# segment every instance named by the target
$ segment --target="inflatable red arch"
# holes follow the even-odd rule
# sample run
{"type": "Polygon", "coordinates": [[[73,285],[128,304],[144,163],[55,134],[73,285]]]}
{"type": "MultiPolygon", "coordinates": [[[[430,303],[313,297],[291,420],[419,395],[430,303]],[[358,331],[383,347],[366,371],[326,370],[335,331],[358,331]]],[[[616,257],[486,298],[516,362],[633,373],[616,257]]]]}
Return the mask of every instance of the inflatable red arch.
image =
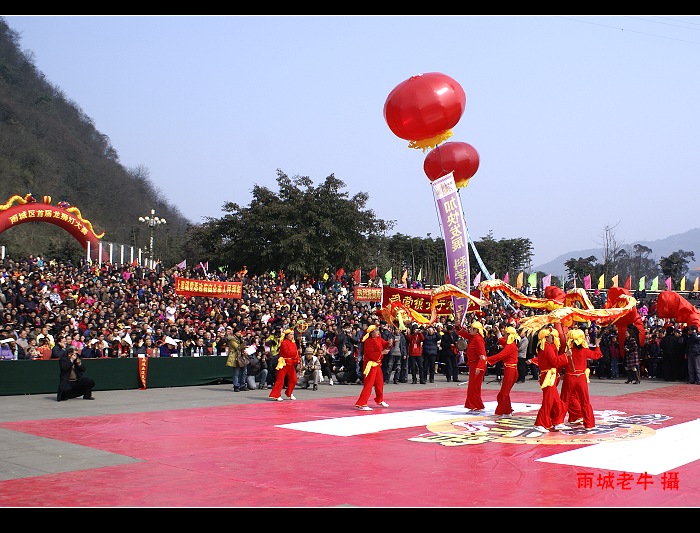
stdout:
{"type": "MultiPolygon", "coordinates": [[[[94,231],[90,222],[82,217],[80,210],[64,201],[59,202],[57,206],[51,204],[51,196],[43,196],[43,202],[38,202],[30,193],[23,197],[18,195],[11,196],[5,204],[0,205],[0,234],[8,229],[27,222],[43,222],[52,223],[70,233],[81,245],[87,251],[89,242],[90,250],[90,259],[94,261],[98,259],[100,239],[104,236],[104,232],[98,235],[94,231]]],[[[109,261],[109,256],[103,248],[102,253],[102,261],[109,261]]]]}

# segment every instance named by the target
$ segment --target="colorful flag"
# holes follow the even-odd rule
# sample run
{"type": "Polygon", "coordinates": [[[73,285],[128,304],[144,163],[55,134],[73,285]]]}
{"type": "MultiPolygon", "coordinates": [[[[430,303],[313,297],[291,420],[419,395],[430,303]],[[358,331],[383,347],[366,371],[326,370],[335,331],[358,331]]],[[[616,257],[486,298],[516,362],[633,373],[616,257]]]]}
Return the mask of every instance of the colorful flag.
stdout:
{"type": "Polygon", "coordinates": [[[187,267],[187,263],[186,259],[176,265],[176,267],[182,269],[186,269],[187,267]]]}
{"type": "Polygon", "coordinates": [[[477,275],[475,277],[473,281],[473,285],[475,288],[478,287],[478,286],[481,281],[481,271],[479,271],[477,275]]]}
{"type": "Polygon", "coordinates": [[[391,283],[392,278],[393,276],[392,272],[392,268],[390,268],[385,274],[384,278],[386,283],[391,283]]]}
{"type": "Polygon", "coordinates": [[[504,276],[503,281],[506,284],[508,284],[509,279],[509,275],[507,271],[504,276]]]}
{"type": "Polygon", "coordinates": [[[618,287],[618,275],[616,275],[611,278],[612,283],[612,287],[618,287]]]}
{"type": "Polygon", "coordinates": [[[538,288],[537,287],[537,274],[536,272],[532,272],[528,277],[528,285],[534,289],[538,288]]]}
{"type": "Polygon", "coordinates": [[[276,275],[276,273],[273,269],[272,272],[271,270],[269,274],[270,276],[270,277],[274,278],[276,275]]]}
{"type": "Polygon", "coordinates": [[[665,280],[665,283],[667,290],[671,291],[672,289],[672,280],[670,276],[665,280]]]}
{"type": "Polygon", "coordinates": [[[605,276],[603,273],[599,278],[597,289],[604,289],[605,287],[605,282],[604,280],[605,276]]]}
{"type": "Polygon", "coordinates": [[[639,281],[638,290],[640,291],[644,291],[645,289],[645,276],[642,276],[639,281]]]}
{"type": "Polygon", "coordinates": [[[408,273],[407,269],[406,269],[403,274],[401,280],[403,284],[406,284],[408,277],[408,273]]]}
{"type": "Polygon", "coordinates": [[[416,278],[417,281],[422,281],[422,267],[419,271],[418,276],[416,278]]]}
{"type": "Polygon", "coordinates": [[[361,281],[361,269],[359,268],[354,271],[353,276],[355,283],[359,284],[361,281]]]}
{"type": "Polygon", "coordinates": [[[336,280],[340,281],[341,278],[345,273],[344,269],[342,267],[338,269],[336,273],[336,280]]]}
{"type": "Polygon", "coordinates": [[[631,276],[628,276],[627,280],[625,281],[624,288],[628,290],[631,290],[631,276]]]}
{"type": "Polygon", "coordinates": [[[685,285],[686,281],[686,277],[685,276],[681,279],[680,284],[680,291],[684,291],[686,290],[685,285]]]}
{"type": "Polygon", "coordinates": [[[197,267],[197,268],[201,268],[204,272],[206,274],[208,270],[208,260],[205,264],[200,261],[197,267]]]}
{"type": "Polygon", "coordinates": [[[551,285],[551,274],[548,274],[548,275],[542,278],[542,284],[543,288],[551,285]]]}
{"type": "Polygon", "coordinates": [[[695,292],[699,292],[700,290],[700,276],[697,276],[695,280],[694,285],[693,291],[695,292]]]}
{"type": "Polygon", "coordinates": [[[377,276],[378,275],[377,268],[377,266],[370,271],[369,276],[370,280],[374,280],[377,276]]]}
{"type": "Polygon", "coordinates": [[[326,281],[328,280],[329,276],[327,272],[325,272],[322,277],[323,280],[326,281]]]}
{"type": "Polygon", "coordinates": [[[649,290],[652,291],[658,291],[658,276],[657,276],[652,280],[651,285],[649,290]]]}
{"type": "Polygon", "coordinates": [[[523,279],[524,275],[522,271],[517,275],[516,280],[516,287],[517,289],[521,289],[523,286],[523,279]]]}
{"type": "Polygon", "coordinates": [[[591,288],[591,275],[589,274],[590,275],[586,275],[583,280],[584,284],[584,289],[586,290],[590,290],[591,288]]]}

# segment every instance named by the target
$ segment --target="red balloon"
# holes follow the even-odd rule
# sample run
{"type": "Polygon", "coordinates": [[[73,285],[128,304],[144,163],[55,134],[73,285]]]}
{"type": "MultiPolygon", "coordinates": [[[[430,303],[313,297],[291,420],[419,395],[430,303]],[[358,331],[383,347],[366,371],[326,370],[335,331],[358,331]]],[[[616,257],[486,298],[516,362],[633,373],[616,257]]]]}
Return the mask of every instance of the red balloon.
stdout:
{"type": "Polygon", "coordinates": [[[466,104],[466,95],[461,86],[452,78],[440,73],[433,72],[415,75],[396,86],[388,96],[384,106],[384,118],[392,132],[400,138],[412,141],[409,147],[425,149],[443,142],[453,134],[449,130],[455,126],[462,117],[466,104]]]}
{"type": "Polygon", "coordinates": [[[424,163],[424,171],[431,182],[452,172],[454,177],[457,188],[466,187],[469,181],[477,171],[479,166],[479,155],[475,148],[468,143],[460,142],[447,142],[431,150],[426,157],[424,163]]]}

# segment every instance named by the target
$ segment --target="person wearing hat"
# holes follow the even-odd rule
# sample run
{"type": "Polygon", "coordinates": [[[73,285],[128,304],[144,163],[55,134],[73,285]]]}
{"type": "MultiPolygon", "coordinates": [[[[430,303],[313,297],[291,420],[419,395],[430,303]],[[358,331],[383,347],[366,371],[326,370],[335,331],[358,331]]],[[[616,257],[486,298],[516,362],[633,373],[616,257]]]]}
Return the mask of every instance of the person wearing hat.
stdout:
{"type": "Polygon", "coordinates": [[[283,332],[279,350],[279,356],[277,364],[275,368],[277,372],[275,382],[270,392],[269,397],[277,401],[283,401],[281,394],[286,379],[287,383],[286,390],[286,397],[291,400],[296,400],[293,394],[298,379],[297,374],[297,370],[301,363],[300,351],[294,339],[295,333],[292,328],[287,328],[283,332]]]}
{"type": "Polygon", "coordinates": [[[81,359],[88,359],[97,358],[100,356],[97,352],[96,347],[99,341],[96,337],[87,341],[84,346],[80,353],[81,359]]]}
{"type": "Polygon", "coordinates": [[[456,328],[457,334],[468,341],[465,357],[469,370],[469,378],[467,384],[467,389],[466,398],[464,406],[472,412],[478,412],[483,411],[485,407],[481,395],[482,386],[486,368],[486,357],[485,334],[483,325],[478,321],[474,319],[466,330],[462,327],[456,328]]]}
{"type": "Polygon", "coordinates": [[[49,346],[48,339],[45,335],[39,334],[37,337],[37,352],[40,356],[40,360],[46,360],[50,359],[51,355],[51,347],[49,346]]]}
{"type": "Polygon", "coordinates": [[[77,353],[75,346],[68,345],[59,358],[59,385],[57,393],[57,402],[67,400],[82,395],[84,400],[95,400],[92,391],[95,385],[95,381],[91,378],[84,375],[85,369],[80,358],[77,353]]]}
{"type": "Polygon", "coordinates": [[[179,339],[175,339],[167,335],[166,335],[159,349],[159,357],[170,357],[177,356],[179,339]]]}
{"type": "Polygon", "coordinates": [[[1,339],[0,340],[0,360],[12,360],[17,358],[13,348],[15,345],[10,343],[14,343],[14,337],[10,334],[1,339]]]}
{"type": "Polygon", "coordinates": [[[568,356],[559,353],[560,341],[558,330],[552,327],[545,327],[538,332],[537,355],[533,360],[540,370],[539,376],[540,386],[543,396],[542,402],[535,419],[534,428],[543,433],[553,430],[570,429],[563,424],[566,414],[566,407],[562,401],[557,387],[559,382],[559,372],[568,364],[568,356]]]}
{"type": "Polygon", "coordinates": [[[505,418],[511,418],[513,410],[510,397],[510,392],[518,377],[518,345],[520,338],[516,329],[512,326],[506,326],[502,335],[499,326],[495,325],[494,328],[501,350],[495,354],[487,357],[487,364],[494,366],[497,362],[502,361],[504,366],[503,376],[501,382],[501,386],[497,396],[497,405],[494,414],[505,418]]]}
{"type": "Polygon", "coordinates": [[[595,347],[590,350],[583,329],[573,328],[566,333],[568,359],[562,384],[561,399],[564,404],[569,415],[569,420],[571,424],[583,423],[584,429],[588,431],[595,429],[595,422],[593,410],[590,400],[588,386],[589,378],[588,359],[595,360],[602,358],[602,353],[599,347],[601,338],[597,336],[595,347]],[[572,411],[572,407],[576,408],[576,413],[580,411],[581,419],[572,411]]]}
{"type": "Polygon", "coordinates": [[[376,325],[372,324],[367,329],[362,337],[363,349],[363,372],[364,376],[363,387],[357,400],[355,405],[358,410],[371,412],[372,408],[366,405],[374,387],[375,395],[374,400],[377,405],[385,408],[390,406],[385,402],[383,397],[384,381],[382,370],[382,360],[384,355],[387,354],[394,342],[393,337],[388,341],[381,337],[380,331],[376,325]]]}
{"type": "Polygon", "coordinates": [[[321,375],[321,366],[319,358],[317,356],[313,347],[307,346],[304,351],[304,357],[302,360],[302,367],[301,386],[306,389],[308,389],[310,385],[313,385],[313,390],[317,391],[321,375]]]}

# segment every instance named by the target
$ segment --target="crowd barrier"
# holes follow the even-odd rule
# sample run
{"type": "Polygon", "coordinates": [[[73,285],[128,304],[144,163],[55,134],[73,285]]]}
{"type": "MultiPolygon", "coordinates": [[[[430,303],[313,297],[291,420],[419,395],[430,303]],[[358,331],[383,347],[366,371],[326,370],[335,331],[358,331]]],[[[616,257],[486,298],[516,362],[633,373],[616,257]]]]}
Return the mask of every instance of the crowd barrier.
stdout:
{"type": "MultiPolygon", "coordinates": [[[[232,369],[225,365],[226,357],[221,356],[209,357],[163,357],[147,358],[146,388],[157,388],[204,385],[213,383],[232,382],[232,369]]],[[[13,360],[0,362],[0,396],[53,393],[57,393],[59,378],[59,369],[58,360],[13,360]]],[[[142,387],[138,358],[101,358],[99,359],[84,359],[85,374],[96,381],[95,391],[137,389],[142,387]]]]}

